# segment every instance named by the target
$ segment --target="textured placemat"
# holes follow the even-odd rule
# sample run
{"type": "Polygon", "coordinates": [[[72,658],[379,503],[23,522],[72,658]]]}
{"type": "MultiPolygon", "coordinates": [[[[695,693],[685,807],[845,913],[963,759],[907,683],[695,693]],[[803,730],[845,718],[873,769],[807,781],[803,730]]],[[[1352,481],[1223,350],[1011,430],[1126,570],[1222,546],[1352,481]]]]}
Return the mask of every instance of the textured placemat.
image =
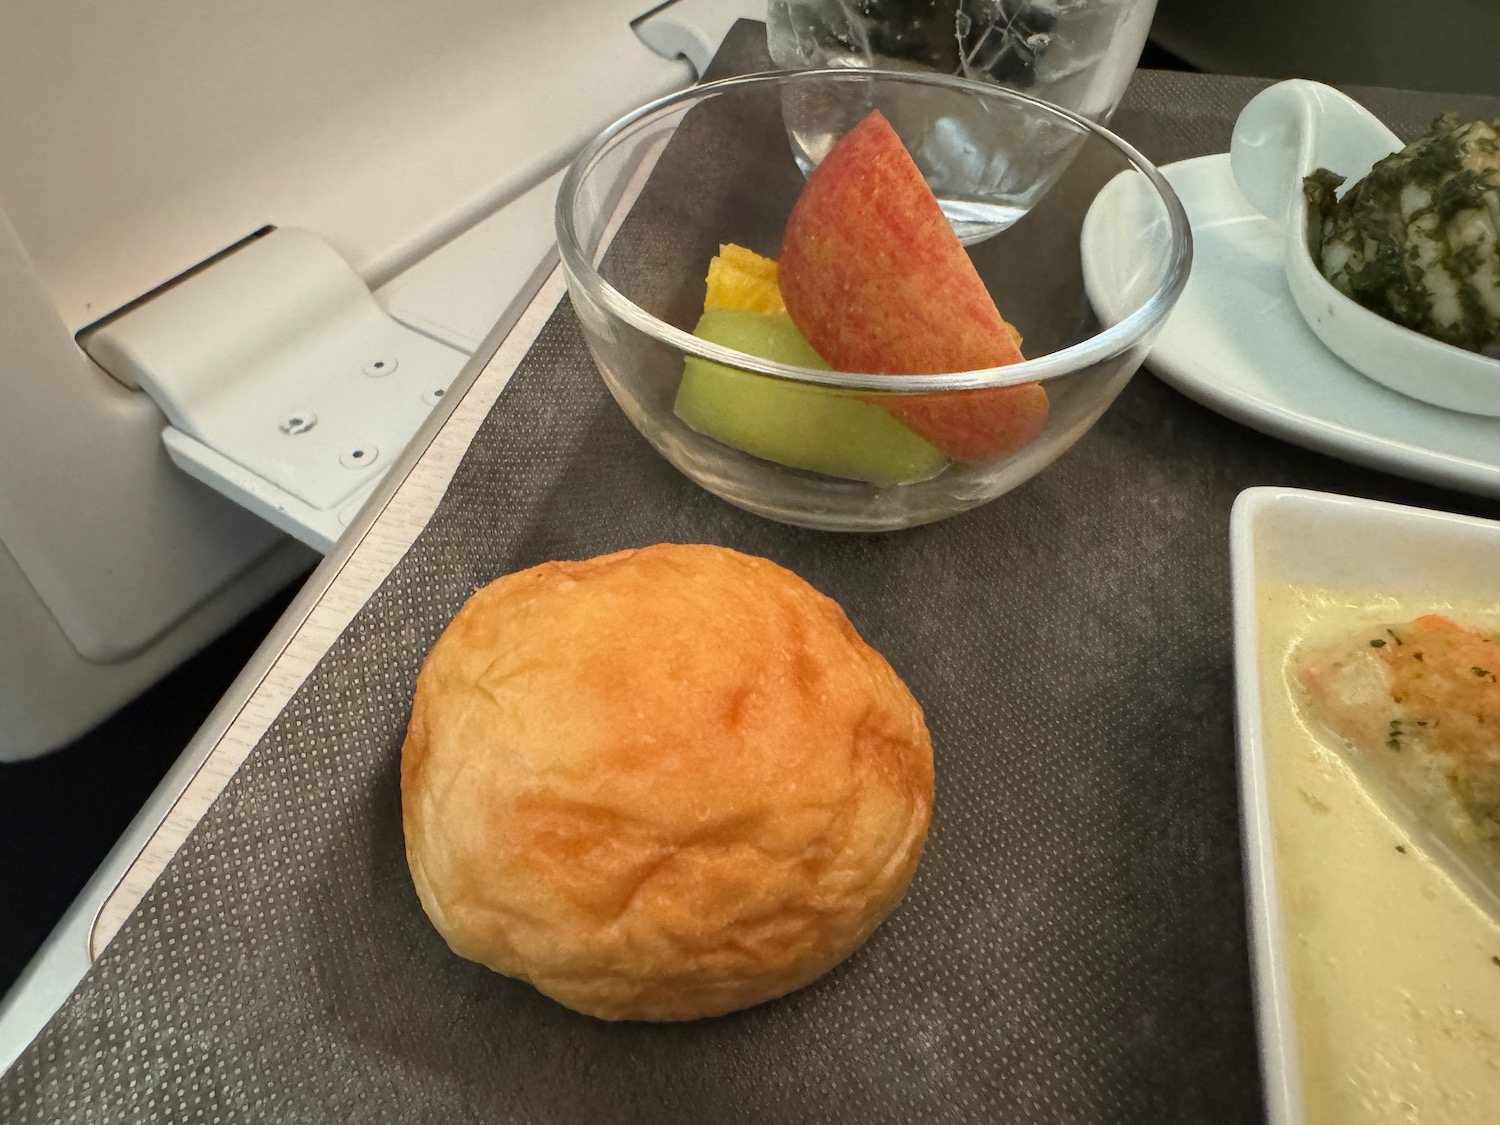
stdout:
{"type": "MultiPolygon", "coordinates": [[[[938,525],[885,536],[830,536],[771,525],[726,506],[681,478],[634,433],[602,389],[567,303],[557,310],[472,445],[430,526],[308,679],[63,1010],[0,1082],[0,1121],[554,1122],[1257,1121],[1261,1113],[1245,935],[1233,746],[1227,536],[1230,502],[1247,485],[1290,484],[1494,515],[1498,506],[1349,467],[1242,429],[1140,376],[1084,441],[1046,473],[988,507],[938,525]],[[717,1020],[671,1026],[596,1023],[450,954],[420,912],[403,863],[397,761],[414,676],[427,647],[470,592],[497,575],[553,557],[580,557],[661,540],[716,542],[777,559],[841,601],[865,636],[891,658],[926,707],[938,750],[938,792],[931,843],[906,902],[863,950],[819,983],[786,999],[717,1020]]],[[[1115,124],[1159,161],[1223,148],[1234,113],[1257,84],[1143,73],[1115,124]]],[[[720,56],[725,70],[765,65],[758,27],[740,25],[720,56]]],[[[1406,133],[1425,124],[1432,107],[1382,91],[1367,100],[1406,133]]]]}

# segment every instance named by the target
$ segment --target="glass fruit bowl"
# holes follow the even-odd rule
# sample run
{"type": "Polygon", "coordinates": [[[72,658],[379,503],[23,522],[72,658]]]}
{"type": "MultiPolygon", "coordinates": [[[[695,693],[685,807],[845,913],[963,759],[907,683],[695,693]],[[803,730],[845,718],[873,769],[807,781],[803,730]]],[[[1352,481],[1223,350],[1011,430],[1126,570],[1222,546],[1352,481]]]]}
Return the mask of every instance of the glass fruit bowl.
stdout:
{"type": "Polygon", "coordinates": [[[1012,91],[945,75],[835,69],[752,75],[704,85],[655,101],[612,124],[583,150],[562,182],[557,205],[557,233],[569,294],[596,365],[614,399],[648,442],[690,479],[732,504],[777,521],[827,530],[885,531],[930,522],[982,505],[1036,475],[1081,437],[1125,387],[1181,292],[1191,260],[1191,239],[1182,206],[1157,170],[1121,139],[1076,114],[1012,91]],[[899,355],[968,331],[970,311],[958,280],[915,247],[909,262],[902,252],[903,198],[889,198],[840,213],[836,196],[783,247],[783,235],[812,167],[828,157],[825,185],[834,179],[834,144],[878,108],[964,243],[983,287],[1021,337],[1025,360],[976,370],[893,375],[878,347],[857,372],[833,370],[797,327],[842,330],[858,344],[861,325],[872,325],[899,355]],[[726,243],[772,259],[785,250],[780,290],[790,292],[789,263],[824,231],[834,226],[832,247],[845,265],[875,245],[891,266],[847,302],[814,293],[791,318],[704,307],[708,265],[726,243]],[[1080,245],[1092,203],[1105,190],[1132,195],[1131,229],[1106,232],[1120,249],[1109,320],[1102,323],[1086,296],[1080,245]]]}

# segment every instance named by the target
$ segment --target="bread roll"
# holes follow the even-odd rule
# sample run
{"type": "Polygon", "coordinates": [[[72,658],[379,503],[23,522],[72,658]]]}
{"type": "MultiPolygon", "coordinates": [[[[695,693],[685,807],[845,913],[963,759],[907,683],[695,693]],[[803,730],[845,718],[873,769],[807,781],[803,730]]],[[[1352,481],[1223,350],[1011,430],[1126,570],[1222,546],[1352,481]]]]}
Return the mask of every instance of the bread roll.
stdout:
{"type": "Polygon", "coordinates": [[[408,865],[423,908],[454,952],[531,984],[572,1009],[606,1019],[679,1020],[721,1014],[785,994],[814,980],[856,949],[899,901],[912,877],[927,834],[933,789],[932,747],[919,705],[888,663],[861,639],[837,604],[772,562],[711,546],[659,545],[578,562],[551,562],[503,577],[475,593],[440,637],[420,672],[400,769],[408,865]]]}

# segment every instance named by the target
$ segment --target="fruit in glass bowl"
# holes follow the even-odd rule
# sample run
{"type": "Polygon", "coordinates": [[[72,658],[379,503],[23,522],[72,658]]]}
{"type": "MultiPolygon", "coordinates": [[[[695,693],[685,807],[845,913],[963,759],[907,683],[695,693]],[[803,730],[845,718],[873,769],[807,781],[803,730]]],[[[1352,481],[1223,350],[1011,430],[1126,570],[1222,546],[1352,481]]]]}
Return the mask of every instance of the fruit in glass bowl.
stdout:
{"type": "Polygon", "coordinates": [[[1191,244],[1181,207],[1155,169],[1126,144],[1086,120],[1018,93],[950,77],[904,73],[813,71],[733,78],[665,98],[619,121],[584,150],[564,181],[558,204],[559,242],[571,297],[604,382],[627,416],[658,451],[692,479],[733,504],[784,522],[836,530],[889,530],[939,519],[982,504],[1035,475],[1085,433],[1134,373],[1186,279],[1191,244]],[[933,149],[924,137],[962,118],[964,135],[989,137],[991,163],[1040,139],[1062,164],[1038,170],[1049,183],[1020,218],[965,248],[949,226],[949,201],[933,193],[917,153],[933,149]],[[1085,295],[1078,241],[1092,201],[1107,183],[1130,178],[1144,201],[1124,312],[1102,323],[1085,295]],[[809,175],[798,164],[787,121],[805,129],[822,114],[843,133],[809,175]]]}

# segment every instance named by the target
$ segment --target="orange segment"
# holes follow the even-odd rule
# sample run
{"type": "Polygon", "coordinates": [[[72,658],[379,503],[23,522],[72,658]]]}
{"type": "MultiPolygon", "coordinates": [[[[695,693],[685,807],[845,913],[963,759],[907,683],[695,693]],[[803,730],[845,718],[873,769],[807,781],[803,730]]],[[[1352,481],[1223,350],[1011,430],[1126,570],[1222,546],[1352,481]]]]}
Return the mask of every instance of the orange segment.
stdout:
{"type": "Polygon", "coordinates": [[[773,259],[764,257],[744,247],[732,243],[721,245],[719,255],[711,259],[707,277],[707,290],[704,307],[706,311],[716,309],[734,309],[772,315],[786,312],[779,289],[777,262],[773,259]]]}

